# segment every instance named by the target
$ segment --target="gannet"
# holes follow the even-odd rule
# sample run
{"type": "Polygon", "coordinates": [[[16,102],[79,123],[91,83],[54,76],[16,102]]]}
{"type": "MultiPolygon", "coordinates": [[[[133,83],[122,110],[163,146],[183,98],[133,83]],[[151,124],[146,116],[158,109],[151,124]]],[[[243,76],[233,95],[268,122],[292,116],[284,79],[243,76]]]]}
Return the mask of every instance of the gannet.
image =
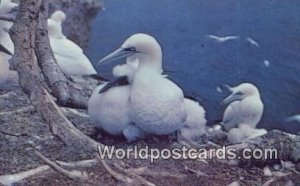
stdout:
{"type": "MultiPolygon", "coordinates": [[[[12,54],[14,50],[14,46],[9,34],[6,30],[12,28],[10,27],[14,24],[12,22],[4,21],[5,20],[0,20],[0,43],[7,49],[8,49],[12,54]]],[[[11,2],[11,0],[1,0],[0,3],[0,15],[5,15],[10,13],[17,5],[16,3],[11,2]]]]}
{"type": "MultiPolygon", "coordinates": [[[[12,22],[8,22],[6,21],[0,20],[0,50],[0,89],[3,90],[11,87],[17,85],[18,81],[18,77],[16,72],[9,69],[10,65],[8,60],[10,59],[12,54],[14,51],[14,46],[12,41],[7,31],[4,30],[10,29],[13,24],[12,22]]],[[[5,15],[10,13],[17,5],[9,0],[3,0],[1,1],[0,2],[0,15],[5,15]]]]}
{"type": "Polygon", "coordinates": [[[246,124],[253,128],[255,128],[262,116],[264,107],[262,102],[260,96],[258,89],[252,84],[248,83],[244,83],[234,87],[229,87],[229,90],[233,93],[223,100],[222,104],[229,104],[225,110],[221,124],[222,124],[227,131],[232,128],[237,126],[242,123],[246,124]]]}
{"type": "Polygon", "coordinates": [[[50,42],[51,47],[58,64],[63,72],[68,75],[93,75],[98,73],[96,71],[89,60],[80,47],[72,41],[67,38],[62,32],[62,22],[66,19],[66,15],[61,11],[55,11],[48,20],[48,31],[50,42]]]}
{"type": "Polygon", "coordinates": [[[115,66],[113,69],[113,75],[116,77],[121,77],[125,76],[128,78],[129,84],[121,86],[112,87],[104,92],[100,93],[101,89],[105,87],[106,83],[98,86],[93,92],[89,100],[88,105],[88,111],[91,123],[95,125],[96,127],[104,130],[110,134],[115,135],[124,135],[128,142],[143,138],[145,133],[140,129],[134,125],[130,118],[129,113],[129,103],[130,93],[132,78],[137,67],[138,61],[134,59],[129,59],[126,64],[115,66]]]}
{"type": "Polygon", "coordinates": [[[207,35],[207,37],[214,40],[219,43],[221,43],[231,40],[235,40],[239,39],[239,36],[221,36],[211,35],[207,35]]]}
{"type": "Polygon", "coordinates": [[[255,46],[258,47],[260,46],[258,42],[253,39],[254,38],[247,37],[247,40],[250,44],[255,46]]]}
{"type": "Polygon", "coordinates": [[[122,58],[126,58],[130,56],[136,57],[139,61],[139,65],[133,77],[130,95],[130,118],[138,128],[139,127],[147,133],[159,135],[165,135],[170,134],[183,127],[185,121],[187,117],[184,101],[184,96],[182,91],[176,84],[161,75],[162,63],[162,53],[160,45],[153,37],[146,34],[138,33],[140,34],[135,34],[128,38],[119,49],[115,51],[98,62],[99,64],[122,58]]]}
{"type": "Polygon", "coordinates": [[[228,141],[231,143],[239,143],[244,141],[247,140],[255,138],[259,136],[261,136],[267,133],[268,132],[264,129],[258,129],[250,127],[248,124],[241,123],[237,128],[233,128],[229,130],[228,135],[228,141]]]}
{"type": "Polygon", "coordinates": [[[206,133],[206,126],[205,111],[201,105],[197,102],[188,98],[185,98],[184,101],[186,109],[187,115],[186,121],[184,122],[184,126],[180,129],[181,135],[187,139],[192,140],[190,141],[195,141],[200,137],[206,133]]]}

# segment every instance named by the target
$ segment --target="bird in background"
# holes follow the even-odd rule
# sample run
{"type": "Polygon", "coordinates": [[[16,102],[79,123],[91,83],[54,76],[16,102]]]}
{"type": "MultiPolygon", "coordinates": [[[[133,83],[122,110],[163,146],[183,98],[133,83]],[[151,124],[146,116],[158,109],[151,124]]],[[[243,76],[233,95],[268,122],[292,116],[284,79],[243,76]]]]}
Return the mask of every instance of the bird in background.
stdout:
{"type": "Polygon", "coordinates": [[[129,116],[135,126],[142,130],[147,134],[165,135],[170,134],[180,129],[184,126],[187,119],[187,112],[184,95],[181,89],[175,84],[166,78],[166,76],[162,75],[162,53],[161,48],[157,41],[150,35],[139,33],[140,34],[135,34],[128,38],[119,49],[99,61],[98,64],[106,63],[121,58],[138,58],[139,64],[131,80],[130,101],[129,107],[130,111],[129,116]]]}
{"type": "Polygon", "coordinates": [[[217,42],[219,43],[223,43],[231,40],[235,40],[239,39],[239,36],[232,36],[234,35],[230,36],[223,36],[211,35],[211,34],[206,36],[211,39],[212,39],[217,42]]]}
{"type": "MultiPolygon", "coordinates": [[[[16,71],[10,70],[10,65],[9,60],[12,56],[12,54],[14,51],[14,46],[12,41],[7,31],[6,30],[12,28],[10,27],[14,24],[11,22],[0,20],[0,89],[2,90],[6,90],[18,85],[18,78],[17,73],[16,71]]],[[[0,15],[5,15],[10,13],[17,5],[17,4],[12,2],[9,0],[2,0],[0,3],[0,15]]]]}
{"type": "Polygon", "coordinates": [[[246,40],[252,45],[256,47],[260,47],[260,45],[257,41],[250,37],[246,37],[248,38],[246,40]]]}
{"type": "MultiPolygon", "coordinates": [[[[7,31],[8,30],[12,27],[13,23],[8,21],[0,20],[0,43],[7,49],[12,53],[14,52],[14,46],[9,34],[7,31]]],[[[0,5],[0,15],[6,15],[12,12],[18,5],[10,0],[1,0],[0,5]]]]}
{"type": "Polygon", "coordinates": [[[48,20],[48,31],[50,42],[51,47],[58,64],[64,74],[69,75],[93,75],[97,74],[97,73],[90,61],[81,48],[76,44],[65,36],[62,31],[62,24],[64,20],[65,22],[66,17],[65,13],[59,10],[54,12],[48,20]]]}
{"type": "Polygon", "coordinates": [[[261,100],[259,91],[255,85],[248,83],[243,83],[235,87],[227,87],[232,93],[228,97],[223,100],[222,104],[228,105],[227,106],[224,112],[223,117],[221,124],[228,132],[232,128],[236,127],[240,124],[245,124],[251,127],[251,128],[255,128],[261,119],[263,112],[264,106],[262,100],[261,100]]]}

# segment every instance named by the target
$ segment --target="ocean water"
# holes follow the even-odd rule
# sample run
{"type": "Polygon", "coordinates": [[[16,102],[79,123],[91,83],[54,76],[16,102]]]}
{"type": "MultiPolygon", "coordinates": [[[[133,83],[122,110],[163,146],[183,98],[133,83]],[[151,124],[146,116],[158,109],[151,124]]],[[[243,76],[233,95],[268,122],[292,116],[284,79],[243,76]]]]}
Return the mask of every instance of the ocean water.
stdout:
{"type": "MultiPolygon", "coordinates": [[[[225,107],[219,104],[229,93],[225,91],[219,93],[216,88],[224,84],[237,85],[243,82],[254,83],[259,88],[265,107],[265,111],[259,126],[268,129],[278,128],[294,132],[300,129],[300,124],[284,124],[284,119],[289,116],[300,113],[300,0],[270,0],[266,1],[256,0],[176,0],[132,0],[128,1],[120,0],[105,0],[105,9],[99,13],[92,25],[92,33],[87,53],[94,63],[121,45],[126,38],[135,33],[142,32],[147,33],[155,37],[161,45],[163,50],[163,66],[169,71],[168,76],[184,90],[185,94],[196,97],[207,111],[207,119],[212,120],[221,118],[225,107]],[[232,35],[240,36],[238,40],[233,40],[223,43],[218,43],[206,36],[210,34],[221,36],[232,35]],[[259,43],[259,47],[251,44],[247,41],[248,36],[259,43]]],[[[100,74],[110,78],[112,65],[104,65],[97,68],[100,74]]]]}

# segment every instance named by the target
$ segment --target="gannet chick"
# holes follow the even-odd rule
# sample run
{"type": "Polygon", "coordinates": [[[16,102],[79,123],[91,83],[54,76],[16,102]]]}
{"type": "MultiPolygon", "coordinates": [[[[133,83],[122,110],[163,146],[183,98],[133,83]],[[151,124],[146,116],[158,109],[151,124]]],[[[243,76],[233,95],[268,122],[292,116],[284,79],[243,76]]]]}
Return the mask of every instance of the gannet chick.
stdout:
{"type": "Polygon", "coordinates": [[[187,114],[187,118],[184,124],[183,128],[180,129],[181,135],[186,138],[192,141],[195,141],[200,137],[206,133],[206,126],[205,111],[202,106],[199,105],[199,103],[193,100],[186,98],[184,100],[187,114]]]}
{"type": "Polygon", "coordinates": [[[135,34],[128,38],[119,49],[109,55],[98,62],[98,64],[114,60],[114,59],[125,58],[132,56],[136,57],[139,61],[139,65],[133,77],[132,86],[130,96],[130,117],[136,126],[142,129],[147,133],[159,135],[165,135],[170,134],[183,127],[185,121],[187,116],[184,101],[184,96],[182,90],[174,83],[161,75],[162,65],[162,53],[161,48],[157,41],[153,37],[146,34],[138,33],[140,34],[135,34]]]}
{"type": "Polygon", "coordinates": [[[67,38],[62,32],[62,23],[66,18],[65,14],[61,11],[55,11],[52,15],[48,20],[48,31],[50,42],[51,47],[58,64],[63,72],[64,73],[70,75],[93,75],[98,73],[96,71],[89,60],[80,47],[72,41],[67,38]]]}
{"type": "Polygon", "coordinates": [[[256,129],[251,127],[247,124],[240,124],[237,128],[233,128],[229,130],[228,135],[228,141],[231,143],[240,143],[246,140],[252,139],[266,134],[268,132],[264,129],[256,129]]]}
{"type": "Polygon", "coordinates": [[[229,104],[225,110],[223,115],[223,119],[221,123],[226,130],[228,131],[232,128],[237,126],[242,123],[246,124],[253,128],[255,128],[262,116],[264,107],[262,102],[260,96],[258,89],[252,84],[248,83],[243,83],[238,86],[234,87],[228,89],[233,93],[223,100],[222,104],[229,104]]]}
{"type": "MultiPolygon", "coordinates": [[[[103,93],[99,93],[100,91],[106,84],[102,84],[97,87],[94,91],[88,103],[88,111],[90,118],[90,122],[98,128],[100,128],[113,135],[124,135],[128,142],[134,141],[144,137],[144,132],[134,125],[130,118],[129,113],[129,101],[131,85],[129,84],[122,86],[112,87],[103,93]]],[[[116,77],[127,76],[130,83],[136,68],[132,63],[128,62],[127,64],[115,66],[113,70],[113,75],[116,77]]]]}

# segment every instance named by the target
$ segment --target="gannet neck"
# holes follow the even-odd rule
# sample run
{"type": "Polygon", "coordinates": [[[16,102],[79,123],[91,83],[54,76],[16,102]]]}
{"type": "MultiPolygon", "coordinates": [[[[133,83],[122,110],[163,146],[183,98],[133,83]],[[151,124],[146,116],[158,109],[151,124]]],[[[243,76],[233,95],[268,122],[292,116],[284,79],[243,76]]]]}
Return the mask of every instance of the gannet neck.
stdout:
{"type": "Polygon", "coordinates": [[[138,71],[139,69],[143,69],[145,68],[154,72],[161,74],[162,68],[162,61],[161,56],[158,55],[160,54],[157,54],[153,55],[140,55],[140,57],[138,57],[139,61],[138,71]]]}

